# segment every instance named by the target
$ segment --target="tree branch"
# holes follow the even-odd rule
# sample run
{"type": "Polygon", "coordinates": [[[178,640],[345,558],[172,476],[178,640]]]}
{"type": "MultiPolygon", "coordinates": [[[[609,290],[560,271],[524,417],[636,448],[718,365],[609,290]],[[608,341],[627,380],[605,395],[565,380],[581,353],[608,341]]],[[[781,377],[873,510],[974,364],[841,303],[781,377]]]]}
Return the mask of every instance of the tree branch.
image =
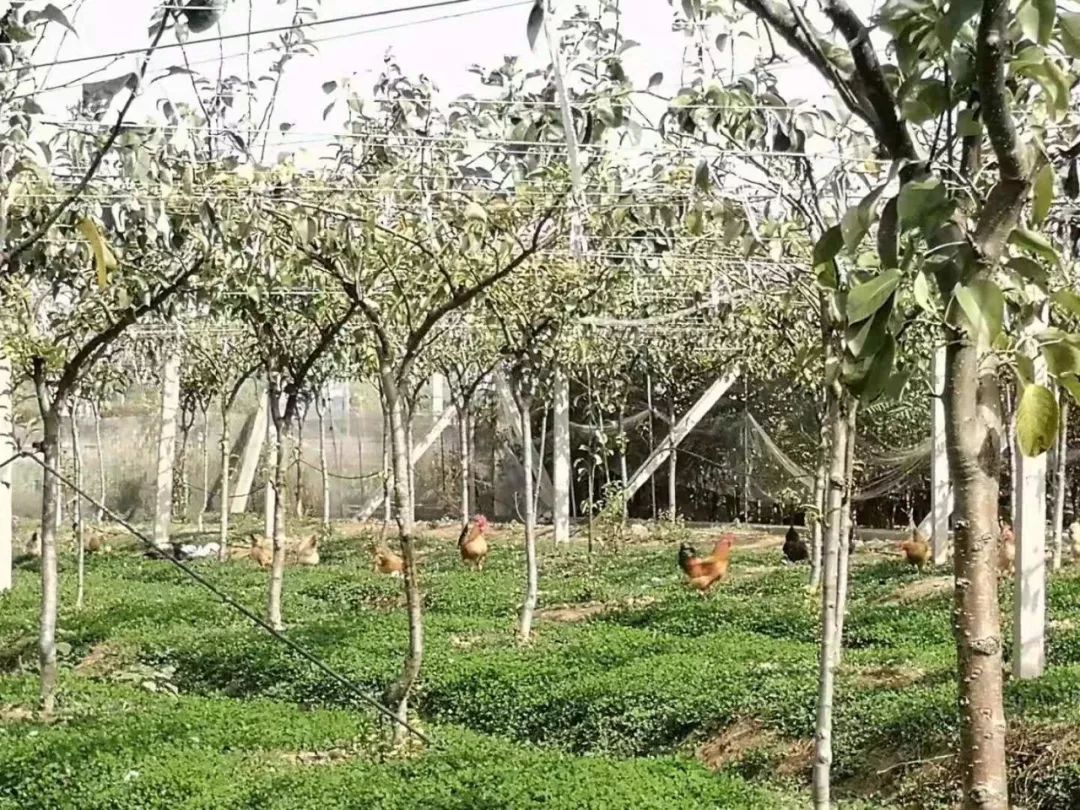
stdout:
{"type": "Polygon", "coordinates": [[[878,123],[874,128],[879,139],[894,159],[920,160],[906,125],[898,114],[896,102],[871,42],[869,30],[845,0],[826,0],[823,11],[845,38],[854,61],[867,101],[871,106],[878,123]]]}
{"type": "Polygon", "coordinates": [[[1001,251],[1008,235],[1018,220],[1026,199],[1030,183],[1017,142],[1015,127],[1005,85],[1005,74],[1007,41],[1006,34],[1009,13],[1007,0],[984,0],[977,32],[975,63],[982,119],[999,165],[1000,180],[991,190],[980,214],[974,241],[984,257],[994,259],[1001,251]]]}
{"type": "Polygon", "coordinates": [[[46,218],[39,228],[19,243],[3,257],[3,272],[12,272],[18,257],[42,238],[65,211],[76,202],[98,170],[105,156],[113,146],[123,127],[124,120],[142,86],[151,57],[161,41],[166,25],[174,14],[174,9],[166,9],[161,25],[147,51],[139,71],[137,79],[106,140],[73,190],[46,218]]]}

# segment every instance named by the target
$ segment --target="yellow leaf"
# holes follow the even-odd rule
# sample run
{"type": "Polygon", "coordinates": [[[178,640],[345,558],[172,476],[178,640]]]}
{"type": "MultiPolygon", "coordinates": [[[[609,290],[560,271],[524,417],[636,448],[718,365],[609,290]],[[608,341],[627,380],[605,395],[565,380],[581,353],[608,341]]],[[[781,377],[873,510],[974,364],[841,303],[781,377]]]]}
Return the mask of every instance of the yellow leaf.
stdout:
{"type": "Polygon", "coordinates": [[[116,269],[118,263],[112,251],[94,222],[88,218],[83,218],[78,224],[79,230],[90,244],[93,252],[95,268],[99,287],[105,287],[108,282],[108,271],[116,269]]]}

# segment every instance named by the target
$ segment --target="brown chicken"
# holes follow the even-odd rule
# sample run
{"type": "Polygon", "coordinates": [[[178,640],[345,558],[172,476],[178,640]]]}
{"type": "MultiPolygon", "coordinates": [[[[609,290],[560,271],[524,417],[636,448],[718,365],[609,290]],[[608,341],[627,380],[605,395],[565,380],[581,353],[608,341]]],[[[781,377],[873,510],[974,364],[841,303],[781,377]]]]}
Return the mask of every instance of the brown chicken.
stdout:
{"type": "Polygon", "coordinates": [[[318,535],[312,534],[300,540],[295,551],[297,564],[308,566],[317,566],[320,561],[320,556],[318,546],[318,535]]]}
{"type": "Polygon", "coordinates": [[[261,567],[266,568],[271,565],[273,557],[273,553],[271,549],[267,547],[264,538],[258,538],[254,533],[250,535],[251,543],[249,557],[261,567]]]}
{"type": "Polygon", "coordinates": [[[999,574],[1003,576],[1007,576],[1012,574],[1014,569],[1014,562],[1016,553],[1015,540],[1015,536],[1012,528],[1007,521],[999,519],[1000,533],[1000,539],[998,551],[998,560],[999,574]]]}
{"type": "Polygon", "coordinates": [[[704,595],[715,584],[727,575],[734,538],[730,535],[726,535],[715,544],[712,555],[701,559],[692,547],[684,542],[680,547],[678,557],[679,565],[690,586],[704,595]]]}
{"type": "Polygon", "coordinates": [[[916,567],[921,571],[930,559],[931,550],[928,542],[917,528],[912,530],[911,536],[899,544],[899,548],[907,563],[916,567]]]}
{"type": "Polygon", "coordinates": [[[398,576],[402,575],[404,567],[404,562],[402,558],[385,547],[381,546],[375,550],[373,559],[374,565],[374,569],[380,573],[398,576]]]}
{"type": "Polygon", "coordinates": [[[490,526],[484,515],[476,515],[471,522],[463,528],[458,541],[458,545],[462,560],[468,565],[474,566],[477,571],[482,571],[489,550],[489,546],[485,536],[490,526]]]}

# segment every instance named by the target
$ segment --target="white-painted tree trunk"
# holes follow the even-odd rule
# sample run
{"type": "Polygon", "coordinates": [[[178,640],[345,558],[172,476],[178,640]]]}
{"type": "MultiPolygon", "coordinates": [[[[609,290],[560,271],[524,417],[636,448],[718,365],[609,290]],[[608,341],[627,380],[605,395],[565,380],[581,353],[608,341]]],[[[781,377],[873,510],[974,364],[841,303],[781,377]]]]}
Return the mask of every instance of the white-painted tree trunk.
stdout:
{"type": "Polygon", "coordinates": [[[77,570],[76,609],[80,610],[84,607],[85,593],[85,531],[83,507],[83,500],[81,494],[83,487],[83,474],[82,451],[78,423],[78,401],[74,400],[71,408],[70,425],[70,434],[72,445],[72,458],[73,480],[75,487],[74,512],[75,538],[77,558],[77,570]]]}
{"type": "Polygon", "coordinates": [[[267,535],[272,538],[272,559],[267,608],[267,621],[275,629],[279,631],[284,629],[282,609],[282,598],[285,562],[285,477],[287,465],[287,444],[289,436],[288,420],[283,416],[269,420],[274,429],[274,451],[273,464],[269,485],[273,488],[272,509],[272,524],[267,535]]]}
{"type": "Polygon", "coordinates": [[[821,442],[818,455],[818,464],[815,476],[812,506],[815,510],[811,530],[811,565],[809,579],[809,587],[815,591],[820,587],[822,574],[824,526],[824,515],[827,507],[826,500],[828,477],[829,439],[829,428],[827,420],[823,415],[822,421],[821,442]]]}
{"type": "Polygon", "coordinates": [[[329,527],[331,506],[330,501],[330,490],[326,438],[326,425],[324,412],[326,403],[322,390],[315,397],[315,404],[318,420],[319,456],[322,507],[321,512],[321,526],[329,527]]]}
{"type": "Polygon", "coordinates": [[[1069,395],[1063,388],[1059,392],[1060,410],[1060,419],[1056,458],[1053,523],[1053,538],[1054,542],[1052,564],[1054,572],[1061,569],[1064,540],[1064,513],[1067,485],[1068,426],[1069,408],[1069,395]]]}
{"type": "MultiPolygon", "coordinates": [[[[1016,587],[1014,605],[1012,670],[1014,676],[1020,679],[1032,679],[1043,675],[1045,664],[1046,547],[1046,483],[1047,457],[1045,453],[1035,457],[1029,457],[1020,452],[1018,444],[1013,444],[1013,451],[1016,461],[1017,477],[1014,481],[1016,507],[1015,520],[1015,575],[1016,587]]],[[[1046,384],[1046,367],[1042,355],[1033,358],[1036,382],[1046,384]]]]}
{"type": "Polygon", "coordinates": [[[219,507],[219,560],[224,561],[228,559],[229,518],[231,511],[230,481],[231,441],[229,422],[230,412],[227,393],[222,393],[221,398],[220,480],[219,507]]]}
{"type": "MultiPolygon", "coordinates": [[[[676,522],[678,516],[677,509],[677,471],[678,451],[673,445],[668,454],[668,520],[673,523],[676,522]]],[[[676,416],[673,405],[670,412],[671,421],[670,424],[672,431],[676,422],[676,416]]],[[[654,449],[653,454],[657,453],[654,449]]],[[[668,441],[667,437],[664,441],[668,441]]]]}
{"type": "MultiPolygon", "coordinates": [[[[264,446],[266,450],[265,455],[264,468],[266,472],[264,492],[264,537],[273,538],[274,534],[276,503],[275,479],[278,453],[284,450],[278,440],[278,430],[271,415],[267,420],[264,446]]],[[[274,408],[279,408],[281,404],[272,402],[268,400],[268,413],[272,414],[274,408]]],[[[282,479],[280,490],[284,491],[284,479],[282,479]]]]}
{"type": "Polygon", "coordinates": [[[201,464],[201,493],[197,515],[197,529],[200,534],[204,531],[205,515],[209,507],[210,492],[209,471],[209,432],[208,407],[202,407],[201,464]]]}
{"type": "Polygon", "coordinates": [[[826,528],[823,549],[822,601],[821,613],[822,637],[819,661],[819,679],[815,741],[815,759],[812,772],[813,804],[816,810],[831,810],[831,768],[833,756],[832,739],[833,704],[837,656],[835,652],[837,607],[837,592],[840,555],[845,461],[846,457],[846,421],[841,405],[842,393],[836,383],[829,399],[827,418],[830,428],[830,453],[827,504],[824,516],[826,528]]]}
{"type": "MultiPolygon", "coordinates": [[[[61,498],[60,480],[50,472],[43,471],[43,492],[40,540],[41,556],[41,585],[42,591],[39,624],[39,665],[41,681],[42,710],[46,716],[51,716],[55,708],[55,695],[58,677],[56,638],[58,604],[57,512],[61,498]]],[[[43,429],[43,461],[47,468],[56,469],[59,462],[59,449],[61,425],[60,407],[57,402],[45,413],[43,429]]]]}
{"type": "MultiPolygon", "coordinates": [[[[547,426],[548,422],[548,409],[545,407],[543,411],[538,456],[536,462],[536,471],[533,481],[539,480],[544,475],[545,471],[544,458],[545,460],[547,426]]],[[[533,507],[534,521],[539,508],[539,493],[538,488],[534,488],[533,507]]]]}
{"type": "Polygon", "coordinates": [[[171,350],[166,356],[164,364],[157,451],[155,514],[153,541],[156,547],[163,549],[168,546],[172,519],[173,473],[176,449],[176,435],[180,390],[180,354],[171,350]]]}
{"type": "Polygon", "coordinates": [[[0,593],[11,589],[13,581],[13,521],[12,498],[13,464],[9,462],[15,452],[13,429],[13,395],[11,365],[10,360],[0,351],[0,464],[5,464],[0,470],[0,593]]]}
{"type": "Polygon", "coordinates": [[[840,665],[843,655],[843,633],[847,608],[850,565],[850,540],[853,518],[852,510],[853,500],[858,401],[848,397],[845,434],[846,442],[844,469],[844,484],[838,554],[838,564],[834,651],[835,665],[840,665]]]}
{"type": "Polygon", "coordinates": [[[571,452],[569,386],[568,377],[560,370],[555,376],[553,410],[553,508],[554,540],[556,544],[567,543],[570,538],[569,522],[572,463],[571,452]]]}
{"type": "Polygon", "coordinates": [[[469,421],[470,401],[464,400],[458,408],[459,451],[461,483],[460,492],[461,515],[462,525],[467,525],[471,519],[470,486],[470,476],[471,462],[468,425],[469,421]]]}
{"type": "Polygon", "coordinates": [[[534,617],[538,599],[538,572],[535,530],[536,524],[533,487],[532,436],[529,399],[523,396],[518,399],[518,406],[521,416],[522,454],[522,466],[524,473],[525,526],[526,578],[526,587],[520,616],[519,633],[521,641],[526,643],[531,640],[534,617]]]}
{"type": "Polygon", "coordinates": [[[933,361],[932,422],[931,510],[931,530],[933,561],[935,566],[947,564],[950,549],[949,542],[949,518],[953,509],[952,487],[948,463],[944,394],[946,350],[943,346],[935,350],[933,361]]]}
{"type": "MultiPolygon", "coordinates": [[[[383,433],[382,448],[382,463],[383,491],[382,495],[383,513],[383,524],[389,524],[393,517],[393,504],[394,500],[391,495],[393,486],[392,459],[392,448],[393,438],[391,434],[392,426],[392,421],[389,414],[389,406],[384,403],[383,433]]],[[[359,519],[364,520],[362,511],[359,519]]]]}

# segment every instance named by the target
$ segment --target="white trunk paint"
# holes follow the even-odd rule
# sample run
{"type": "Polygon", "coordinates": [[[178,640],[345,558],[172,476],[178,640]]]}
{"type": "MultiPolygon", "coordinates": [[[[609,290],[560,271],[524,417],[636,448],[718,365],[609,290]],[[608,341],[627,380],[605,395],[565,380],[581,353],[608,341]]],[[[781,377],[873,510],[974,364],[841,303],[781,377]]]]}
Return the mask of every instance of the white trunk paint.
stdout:
{"type": "Polygon", "coordinates": [[[229,501],[229,513],[234,514],[243,514],[247,509],[250,496],[261,457],[267,431],[268,415],[267,408],[268,400],[265,396],[260,398],[259,405],[243,450],[237,475],[229,501]]]}
{"type": "Polygon", "coordinates": [[[569,542],[570,495],[571,473],[571,452],[569,388],[568,378],[560,370],[555,379],[553,401],[554,420],[553,425],[553,519],[555,544],[569,542]]]}
{"type": "Polygon", "coordinates": [[[668,434],[646,460],[630,477],[625,489],[625,498],[632,498],[639,488],[650,478],[681,442],[717,403],[739,376],[739,372],[735,370],[721,378],[717,379],[691,407],[684,416],[673,425],[668,434]]]}
{"type": "Polygon", "coordinates": [[[169,542],[172,513],[173,483],[173,470],[176,448],[177,415],[179,407],[180,385],[180,354],[171,350],[167,355],[164,363],[157,454],[155,517],[153,541],[158,548],[165,548],[169,542]]]}
{"type": "MultiPolygon", "coordinates": [[[[6,464],[0,471],[0,592],[8,590],[12,587],[12,552],[13,530],[12,495],[12,464],[6,464]]],[[[10,359],[0,353],[0,463],[6,463],[15,452],[13,437],[12,404],[12,380],[10,359]]]]}
{"type": "MultiPolygon", "coordinates": [[[[1022,679],[1032,679],[1042,675],[1045,667],[1046,541],[1046,481],[1047,457],[1045,453],[1035,457],[1027,457],[1014,445],[1017,467],[1015,500],[1017,509],[1014,529],[1016,541],[1015,571],[1016,587],[1014,608],[1012,670],[1015,677],[1022,679]]],[[[1033,359],[1036,383],[1046,384],[1046,366],[1041,354],[1037,352],[1033,359]]]]}
{"type": "Polygon", "coordinates": [[[431,406],[432,416],[436,418],[441,415],[445,407],[445,400],[446,382],[445,377],[437,372],[431,375],[431,406]]]}
{"type": "Polygon", "coordinates": [[[943,392],[945,375],[945,349],[942,345],[935,351],[933,362],[932,437],[931,495],[932,501],[930,516],[933,560],[935,565],[943,565],[947,563],[950,551],[949,540],[949,518],[953,508],[953,501],[948,463],[943,392]]]}
{"type": "MultiPolygon", "coordinates": [[[[436,422],[422,438],[419,443],[414,444],[410,456],[412,465],[418,463],[427,451],[432,447],[454,419],[456,408],[446,408],[436,422]]],[[[363,503],[358,511],[356,519],[360,521],[367,520],[384,501],[384,492],[380,491],[372,495],[363,503]]]]}

